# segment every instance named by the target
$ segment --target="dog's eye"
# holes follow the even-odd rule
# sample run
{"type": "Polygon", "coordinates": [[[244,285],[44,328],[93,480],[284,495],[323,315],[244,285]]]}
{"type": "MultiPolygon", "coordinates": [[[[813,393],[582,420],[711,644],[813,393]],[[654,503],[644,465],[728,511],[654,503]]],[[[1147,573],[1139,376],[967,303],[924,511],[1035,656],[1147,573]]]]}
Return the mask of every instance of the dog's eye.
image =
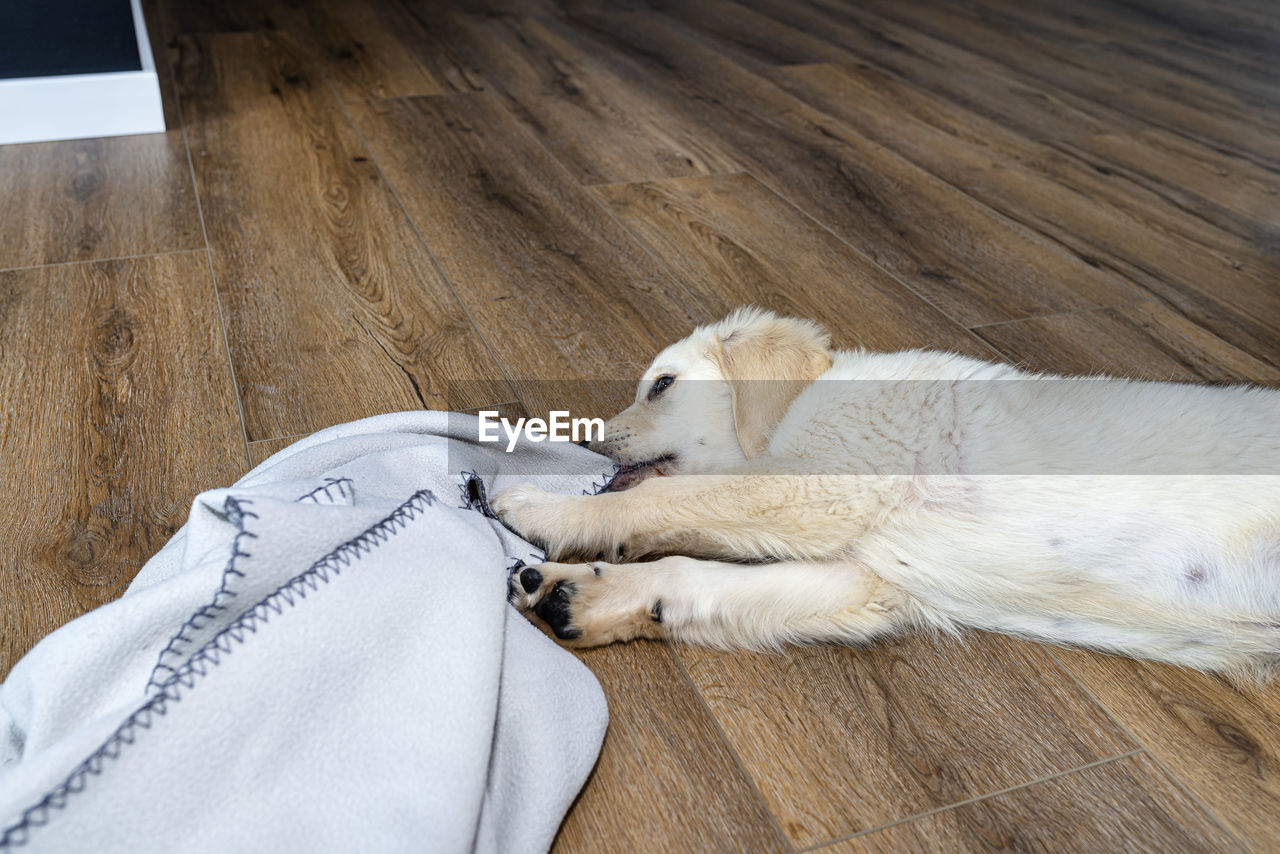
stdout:
{"type": "Polygon", "coordinates": [[[648,394],[648,400],[652,401],[660,395],[674,382],[675,378],[669,375],[663,375],[656,379],[648,394]]]}

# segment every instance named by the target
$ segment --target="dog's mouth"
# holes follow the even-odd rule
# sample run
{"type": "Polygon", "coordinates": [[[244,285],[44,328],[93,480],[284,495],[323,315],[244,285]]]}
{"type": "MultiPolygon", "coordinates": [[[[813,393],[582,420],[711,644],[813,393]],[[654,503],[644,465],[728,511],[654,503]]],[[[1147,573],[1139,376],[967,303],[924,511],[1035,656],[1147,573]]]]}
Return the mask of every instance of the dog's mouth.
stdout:
{"type": "Polygon", "coordinates": [[[666,476],[677,459],[675,454],[667,454],[647,461],[620,466],[602,492],[616,492],[628,489],[651,476],[666,476]]]}

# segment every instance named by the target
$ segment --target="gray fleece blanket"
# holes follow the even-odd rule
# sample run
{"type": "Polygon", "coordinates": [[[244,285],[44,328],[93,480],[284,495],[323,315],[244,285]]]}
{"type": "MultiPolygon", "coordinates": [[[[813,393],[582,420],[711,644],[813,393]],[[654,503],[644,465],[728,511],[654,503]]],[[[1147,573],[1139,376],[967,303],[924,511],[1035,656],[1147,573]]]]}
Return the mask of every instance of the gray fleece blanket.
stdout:
{"type": "Polygon", "coordinates": [[[506,605],[507,569],[540,554],[489,516],[484,496],[521,480],[566,493],[596,490],[612,467],[604,458],[570,444],[480,445],[475,418],[438,412],[384,415],[324,430],[274,455],[232,487],[198,495],[187,523],[141,571],[124,596],[54,631],[18,663],[0,688],[0,849],[83,852],[370,851],[544,851],[598,756],[607,720],[603,694],[590,672],[506,605]]]}

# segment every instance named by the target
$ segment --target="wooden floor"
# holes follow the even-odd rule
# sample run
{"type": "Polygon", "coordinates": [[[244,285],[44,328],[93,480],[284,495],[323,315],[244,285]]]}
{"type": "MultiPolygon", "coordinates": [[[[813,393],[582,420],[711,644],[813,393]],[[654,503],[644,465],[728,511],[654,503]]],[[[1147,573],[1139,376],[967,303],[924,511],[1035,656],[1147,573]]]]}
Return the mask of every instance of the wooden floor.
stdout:
{"type": "MultiPolygon", "coordinates": [[[[0,433],[7,497],[0,505],[0,677],[44,633],[115,595],[182,522],[195,492],[227,483],[294,438],[334,423],[391,410],[506,405],[545,412],[559,379],[631,381],[659,347],[747,301],[826,322],[841,346],[945,348],[1049,370],[1200,381],[1280,384],[1280,6],[1273,0],[699,0],[669,3],[502,0],[448,4],[423,0],[147,0],[171,131],[164,135],[0,147],[0,433]]],[[[1183,670],[975,633],[963,643],[914,636],[861,649],[820,647],[775,654],[730,654],[645,642],[583,654],[607,691],[613,719],[601,761],[558,836],[557,851],[1280,850],[1280,687],[1247,691],[1183,670]]],[[[576,415],[609,415],[623,403],[616,384],[577,383],[568,405],[576,415]]]]}

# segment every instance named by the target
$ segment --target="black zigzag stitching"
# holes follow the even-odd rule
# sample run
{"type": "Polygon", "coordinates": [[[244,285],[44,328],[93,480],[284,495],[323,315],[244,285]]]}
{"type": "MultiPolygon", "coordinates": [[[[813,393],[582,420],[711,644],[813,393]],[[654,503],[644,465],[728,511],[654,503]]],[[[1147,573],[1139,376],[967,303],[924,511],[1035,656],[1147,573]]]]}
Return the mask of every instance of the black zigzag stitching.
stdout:
{"type": "Polygon", "coordinates": [[[592,482],[589,487],[583,490],[582,495],[598,495],[607,490],[622,469],[620,465],[615,464],[612,471],[605,475],[600,483],[592,482]]]}
{"type": "Polygon", "coordinates": [[[463,504],[460,509],[476,510],[486,517],[492,519],[498,519],[497,515],[491,508],[488,502],[485,485],[481,476],[476,471],[465,471],[461,472],[463,479],[459,486],[462,496],[463,504]]]}
{"type": "MultiPolygon", "coordinates": [[[[0,850],[28,844],[33,829],[47,825],[54,813],[65,808],[70,796],[84,790],[90,777],[101,774],[107,761],[115,759],[160,717],[168,713],[170,706],[181,701],[185,689],[190,689],[251,633],[256,632],[258,624],[268,622],[271,612],[279,615],[305,597],[308,590],[314,591],[398,533],[436,502],[435,494],[425,489],[415,493],[388,516],[356,537],[344,543],[248,609],[212,638],[159,685],[159,690],[125,720],[106,741],[41,800],[24,811],[19,821],[5,828],[0,835],[0,850]]],[[[245,514],[238,512],[232,520],[243,529],[245,514]]],[[[233,545],[232,563],[239,546],[233,545]]]]}
{"type": "Polygon", "coordinates": [[[340,498],[347,498],[354,492],[353,481],[349,478],[337,478],[327,477],[325,483],[313,490],[297,498],[295,502],[304,503],[302,502],[320,503],[319,496],[322,492],[329,503],[333,503],[334,499],[331,490],[337,492],[340,498]]]}
{"type": "Polygon", "coordinates": [[[161,652],[144,689],[144,696],[158,689],[173,673],[182,656],[180,647],[191,642],[188,631],[198,631],[228,609],[229,603],[239,594],[230,588],[233,578],[243,578],[245,574],[237,568],[238,559],[250,557],[251,553],[245,552],[241,546],[243,539],[256,539],[257,535],[246,529],[244,520],[248,518],[257,519],[257,514],[245,509],[245,505],[253,505],[253,500],[228,497],[223,506],[225,518],[237,526],[238,530],[233,540],[231,553],[225,565],[220,585],[211,602],[195,611],[189,619],[182,624],[161,652]]]}
{"type": "MultiPolygon", "coordinates": [[[[240,528],[233,542],[232,552],[224,569],[220,585],[211,602],[195,611],[179,628],[162,651],[144,689],[144,695],[148,695],[173,673],[175,665],[182,660],[180,645],[191,643],[187,631],[197,631],[228,609],[231,600],[239,594],[230,587],[233,578],[243,578],[243,573],[236,568],[237,559],[252,556],[239,547],[243,538],[256,538],[256,534],[246,531],[241,523],[243,515],[258,519],[256,514],[243,509],[245,505],[252,505],[252,500],[228,497],[224,503],[223,516],[240,528]]],[[[318,503],[321,492],[330,502],[334,501],[332,492],[336,491],[341,498],[346,498],[355,492],[351,478],[330,478],[322,485],[294,500],[298,503],[318,503]]]]}

